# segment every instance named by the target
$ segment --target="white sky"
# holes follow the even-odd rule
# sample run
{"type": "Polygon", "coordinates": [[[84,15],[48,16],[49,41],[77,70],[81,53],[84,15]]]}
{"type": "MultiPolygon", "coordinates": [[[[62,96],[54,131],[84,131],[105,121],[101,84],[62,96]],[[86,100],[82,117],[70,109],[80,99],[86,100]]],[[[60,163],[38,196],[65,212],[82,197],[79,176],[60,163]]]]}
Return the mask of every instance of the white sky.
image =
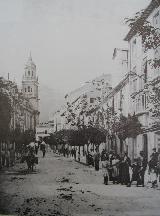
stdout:
{"type": "Polygon", "coordinates": [[[7,73],[10,73],[10,77],[20,83],[24,70],[24,66],[31,50],[33,59],[37,66],[40,84],[49,85],[47,86],[66,93],[78,87],[84,82],[104,73],[111,73],[115,84],[122,76],[120,71],[112,60],[112,55],[114,47],[121,47],[125,46],[123,39],[127,32],[127,28],[124,24],[123,19],[142,9],[147,6],[150,0],[62,0],[0,0],[0,75],[7,77],[7,73]]]}

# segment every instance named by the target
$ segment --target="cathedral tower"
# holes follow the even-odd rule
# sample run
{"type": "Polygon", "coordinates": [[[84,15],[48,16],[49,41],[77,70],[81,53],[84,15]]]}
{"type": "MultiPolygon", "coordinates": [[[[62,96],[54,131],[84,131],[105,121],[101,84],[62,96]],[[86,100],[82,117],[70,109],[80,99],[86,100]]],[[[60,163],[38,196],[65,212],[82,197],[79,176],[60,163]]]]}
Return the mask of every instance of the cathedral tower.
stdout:
{"type": "Polygon", "coordinates": [[[23,76],[22,83],[22,90],[25,97],[28,98],[33,107],[34,111],[35,119],[35,124],[36,126],[39,122],[39,102],[38,85],[39,85],[38,80],[38,76],[36,74],[36,66],[32,59],[31,54],[30,55],[27,62],[25,66],[25,72],[23,76]]]}

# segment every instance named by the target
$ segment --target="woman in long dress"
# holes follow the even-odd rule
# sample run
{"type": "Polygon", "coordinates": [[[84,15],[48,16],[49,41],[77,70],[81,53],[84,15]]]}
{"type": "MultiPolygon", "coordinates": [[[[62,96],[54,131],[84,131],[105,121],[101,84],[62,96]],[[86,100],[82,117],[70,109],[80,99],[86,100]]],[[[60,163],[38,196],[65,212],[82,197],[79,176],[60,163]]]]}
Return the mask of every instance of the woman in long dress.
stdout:
{"type": "Polygon", "coordinates": [[[119,178],[118,180],[119,176],[119,163],[120,161],[117,155],[115,155],[112,161],[112,173],[113,183],[114,185],[117,181],[118,184],[118,182],[119,178]]]}
{"type": "Polygon", "coordinates": [[[131,165],[131,161],[126,152],[125,154],[122,161],[122,182],[120,183],[127,185],[125,186],[130,186],[130,177],[129,168],[131,165]]]}
{"type": "Polygon", "coordinates": [[[110,164],[109,157],[107,153],[103,154],[105,153],[103,151],[102,167],[102,171],[104,179],[104,184],[107,185],[108,185],[109,179],[109,172],[110,164]]]}
{"type": "Polygon", "coordinates": [[[96,171],[99,171],[99,164],[100,158],[100,154],[98,149],[96,149],[96,152],[94,156],[95,168],[96,171]]]}

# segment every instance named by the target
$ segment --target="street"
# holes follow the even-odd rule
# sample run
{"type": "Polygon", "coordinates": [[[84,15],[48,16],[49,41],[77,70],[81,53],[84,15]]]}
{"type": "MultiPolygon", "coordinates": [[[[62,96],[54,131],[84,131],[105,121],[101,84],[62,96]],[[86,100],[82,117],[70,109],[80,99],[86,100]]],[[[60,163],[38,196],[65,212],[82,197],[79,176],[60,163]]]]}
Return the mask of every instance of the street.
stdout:
{"type": "Polygon", "coordinates": [[[136,187],[134,184],[131,188],[121,185],[112,185],[112,182],[107,186],[103,185],[103,179],[101,170],[97,172],[94,169],[78,163],[71,159],[56,155],[51,152],[44,158],[39,154],[39,163],[36,169],[33,173],[27,173],[26,168],[26,164],[18,164],[14,167],[1,171],[0,182],[0,193],[1,197],[0,202],[0,214],[25,215],[67,215],[65,216],[74,215],[72,216],[81,215],[113,215],[118,216],[123,215],[123,216],[127,215],[131,216],[136,215],[142,216],[143,215],[149,215],[150,216],[159,215],[160,205],[159,207],[160,200],[159,191],[154,189],[148,188],[136,187]]]}

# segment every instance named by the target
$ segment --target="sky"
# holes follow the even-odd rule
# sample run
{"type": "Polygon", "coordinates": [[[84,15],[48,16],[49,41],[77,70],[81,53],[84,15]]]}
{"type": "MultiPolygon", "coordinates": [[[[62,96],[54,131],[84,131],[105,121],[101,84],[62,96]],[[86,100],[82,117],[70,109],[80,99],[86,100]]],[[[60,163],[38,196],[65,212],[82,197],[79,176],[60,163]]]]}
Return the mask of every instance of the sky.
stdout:
{"type": "Polygon", "coordinates": [[[103,74],[112,73],[113,84],[116,84],[123,76],[121,69],[122,65],[112,60],[113,49],[126,47],[127,45],[123,40],[128,30],[127,26],[124,23],[124,18],[132,15],[136,12],[146,7],[151,0],[62,0],[0,0],[0,75],[7,77],[8,72],[10,75],[10,79],[13,79],[20,84],[24,71],[24,67],[31,50],[33,60],[37,66],[37,74],[39,78],[40,85],[44,85],[62,92],[67,93],[79,87],[85,82],[103,74]]]}

